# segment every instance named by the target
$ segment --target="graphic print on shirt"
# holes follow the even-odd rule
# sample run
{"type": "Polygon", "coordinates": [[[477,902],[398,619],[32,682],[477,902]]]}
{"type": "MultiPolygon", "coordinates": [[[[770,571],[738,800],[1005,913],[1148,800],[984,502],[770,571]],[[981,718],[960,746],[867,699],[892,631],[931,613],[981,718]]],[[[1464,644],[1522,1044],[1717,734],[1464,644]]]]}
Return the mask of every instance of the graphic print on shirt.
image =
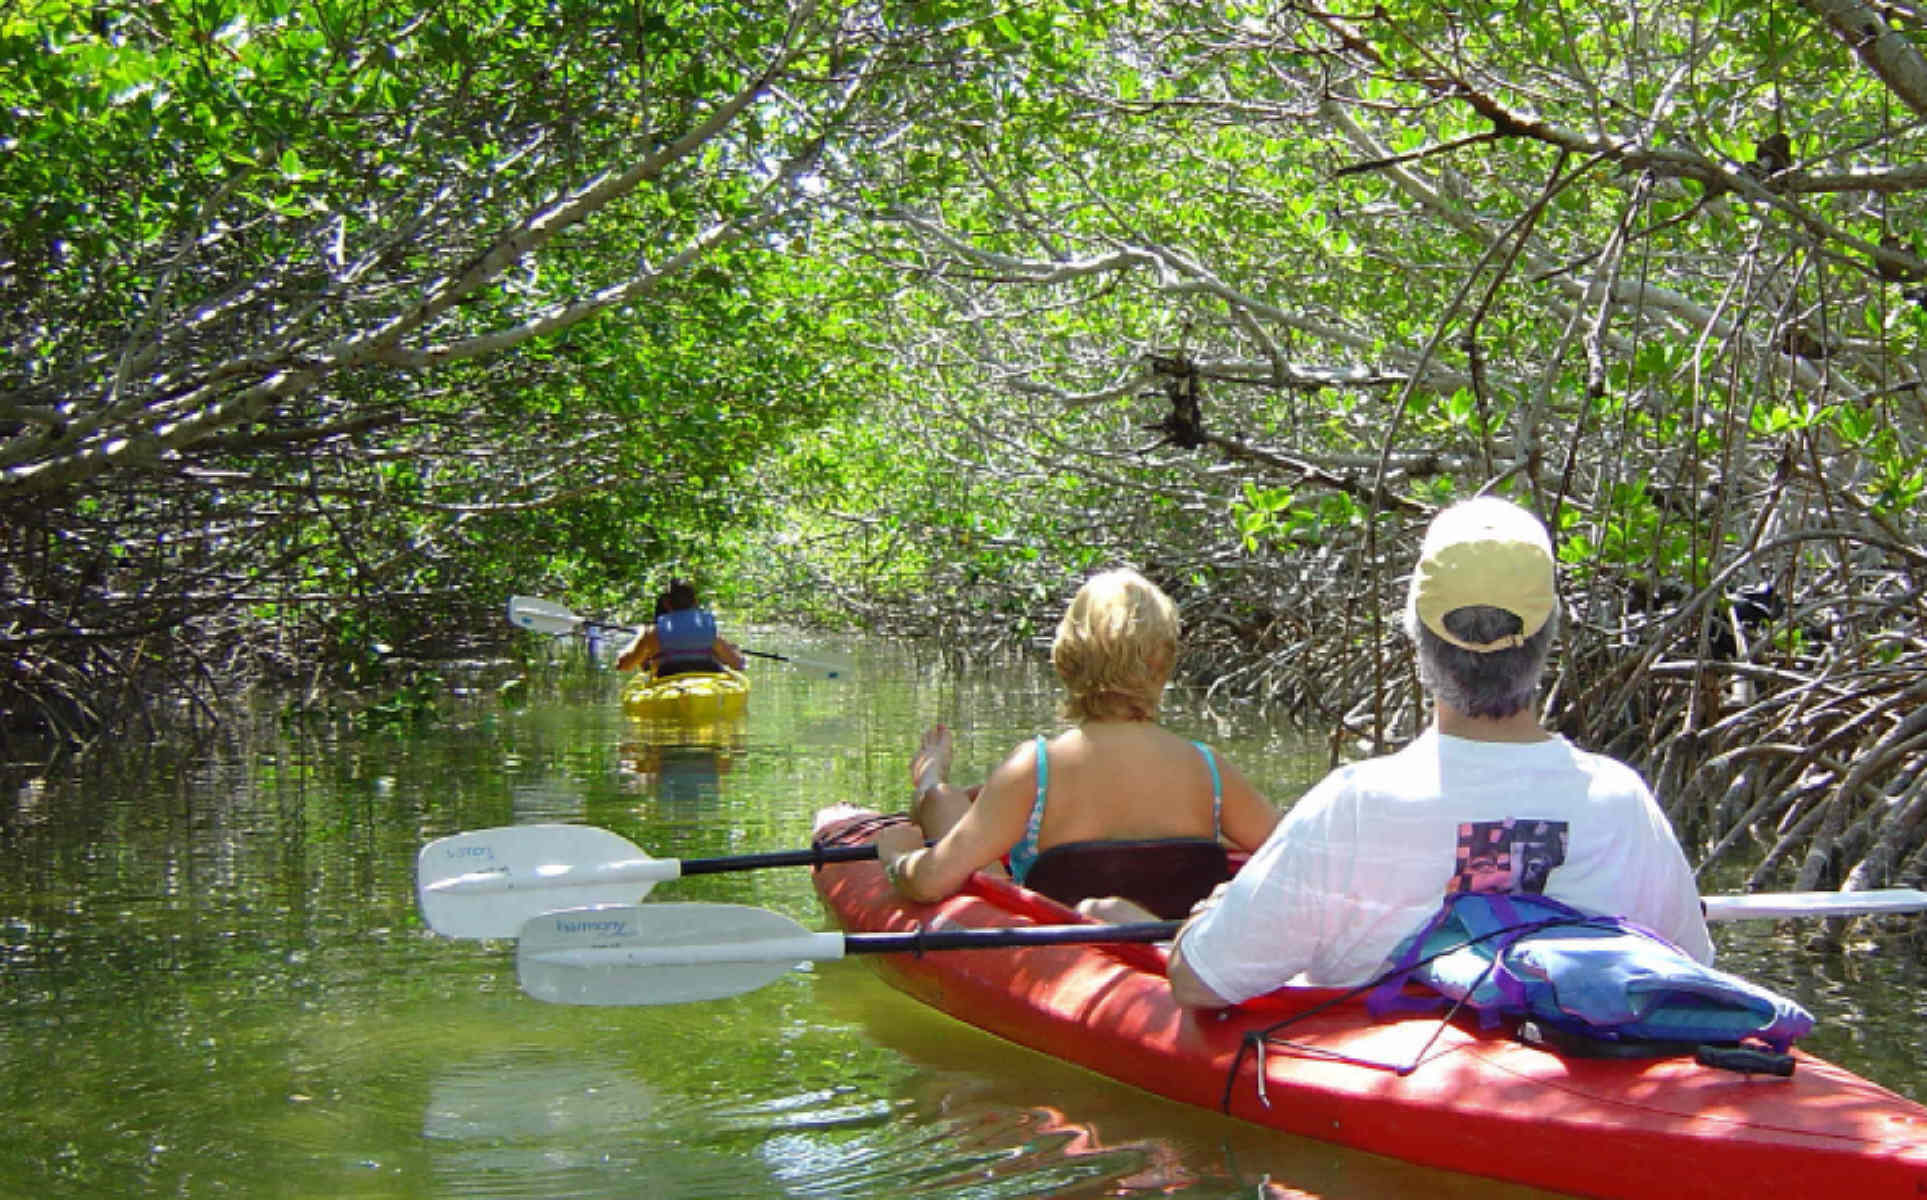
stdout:
{"type": "Polygon", "coordinates": [[[1506,819],[1501,821],[1470,822],[1459,824],[1456,854],[1456,870],[1448,887],[1451,892],[1543,893],[1550,871],[1564,863],[1568,839],[1568,823],[1564,821],[1506,819]]]}

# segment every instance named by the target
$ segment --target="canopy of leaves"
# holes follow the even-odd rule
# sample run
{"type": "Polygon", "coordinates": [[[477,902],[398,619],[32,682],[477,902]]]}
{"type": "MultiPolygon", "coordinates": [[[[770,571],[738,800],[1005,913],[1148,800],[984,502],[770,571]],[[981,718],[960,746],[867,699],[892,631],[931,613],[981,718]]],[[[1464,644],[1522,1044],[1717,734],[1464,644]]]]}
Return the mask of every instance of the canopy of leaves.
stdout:
{"type": "Polygon", "coordinates": [[[930,101],[894,81],[944,33],[876,6],[798,4],[786,14],[708,5],[462,0],[425,6],[185,0],[117,7],[44,0],[0,11],[0,109],[10,114],[0,179],[6,241],[0,245],[0,525],[7,539],[0,636],[20,692],[6,708],[69,728],[104,724],[102,680],[138,681],[145,656],[176,665],[213,622],[273,618],[282,637],[242,639],[279,665],[449,637],[450,626],[494,619],[505,591],[578,583],[611,598],[762,512],[742,470],[861,395],[871,356],[841,316],[839,265],[810,252],[814,164],[898,126],[897,106],[930,101]]]}
{"type": "Polygon", "coordinates": [[[1366,747],[1408,735],[1424,714],[1396,629],[1404,565],[1427,516],[1450,498],[1496,489],[1532,505],[1558,534],[1571,619],[1545,707],[1560,728],[1639,763],[1713,859],[1758,835],[1762,878],[1789,864],[1800,886],[1925,873],[1920,588],[1927,262],[1921,255],[1927,69],[1912,8],[1837,0],[1770,6],[1719,0],[1321,4],[818,2],[752,15],[741,5],[463,0],[394,12],[347,4],[168,0],[123,11],[44,0],[0,15],[6,242],[0,254],[0,472],[7,681],[55,718],[60,696],[137,674],[150,650],[173,662],[219,617],[273,618],[292,658],[487,621],[506,590],[563,589],[585,605],[641,601],[651,578],[692,567],[729,593],[985,647],[1032,639],[1094,566],[1136,563],[1177,595],[1188,617],[1187,671],[1226,694],[1260,696],[1366,747]]]}
{"type": "Polygon", "coordinates": [[[1817,1],[1805,7],[1710,3],[1377,5],[1346,15],[1324,5],[1158,5],[1119,15],[1098,44],[960,97],[949,124],[860,169],[831,193],[884,220],[866,242],[872,264],[902,284],[886,314],[901,386],[830,454],[880,457],[830,505],[811,481],[796,493],[817,523],[777,544],[804,577],[836,525],[860,530],[862,552],[811,579],[874,622],[944,634],[948,645],[997,644],[1041,630],[1090,566],[1135,563],[1174,591],[1187,613],[1190,670],[1223,692],[1271,699],[1369,746],[1407,735],[1425,714],[1395,627],[1414,537],[1439,503],[1485,489],[1517,496],[1557,530],[1572,621],[1546,706],[1561,728],[1648,768],[1678,820],[1724,852],[1768,824],[1762,878],[1792,860],[1798,884],[1921,873],[1920,666],[1921,373],[1927,270],[1920,253],[1927,71],[1910,11],[1817,1]]]}

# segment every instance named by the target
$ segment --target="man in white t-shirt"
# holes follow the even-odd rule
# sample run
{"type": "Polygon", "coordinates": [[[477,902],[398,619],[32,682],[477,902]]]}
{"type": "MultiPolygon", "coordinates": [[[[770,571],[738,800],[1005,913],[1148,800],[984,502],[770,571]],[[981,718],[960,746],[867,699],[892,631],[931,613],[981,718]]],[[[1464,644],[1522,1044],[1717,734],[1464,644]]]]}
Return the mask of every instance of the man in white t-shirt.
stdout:
{"type": "Polygon", "coordinates": [[[1665,937],[1701,963],[1714,955],[1691,871],[1668,821],[1635,771],[1612,759],[1584,752],[1540,726],[1533,703],[1556,628],[1558,607],[1551,542],[1538,519],[1509,501],[1484,496],[1446,509],[1429,526],[1409,590],[1404,627],[1416,646],[1420,679],[1434,701],[1435,723],[1403,751],[1335,769],[1294,806],[1243,870],[1204,902],[1180,932],[1171,952],[1170,981],[1176,999],[1187,1006],[1220,1008],[1292,983],[1332,987],[1359,986],[1382,972],[1393,949],[1434,915],[1451,892],[1480,891],[1541,893],[1586,911],[1627,917],[1665,937]]]}

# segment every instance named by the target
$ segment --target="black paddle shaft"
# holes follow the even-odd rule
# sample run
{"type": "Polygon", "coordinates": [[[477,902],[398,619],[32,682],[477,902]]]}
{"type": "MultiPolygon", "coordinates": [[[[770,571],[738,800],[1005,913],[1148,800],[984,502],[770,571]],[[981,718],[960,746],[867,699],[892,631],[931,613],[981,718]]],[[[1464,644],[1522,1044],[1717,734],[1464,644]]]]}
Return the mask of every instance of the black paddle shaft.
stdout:
{"type": "Polygon", "coordinates": [[[989,949],[1055,945],[1166,941],[1174,938],[1183,923],[1168,921],[1108,925],[1104,924],[989,928],[925,929],[896,933],[846,933],[844,946],[845,954],[874,953],[921,953],[927,950],[989,949]]]}
{"type": "Polygon", "coordinates": [[[614,633],[632,635],[637,632],[637,627],[590,619],[581,619],[581,625],[586,629],[602,630],[614,633]]]}
{"type": "Polygon", "coordinates": [[[835,862],[876,859],[876,845],[867,843],[859,845],[837,846],[813,846],[807,849],[780,851],[702,859],[685,859],[680,862],[680,874],[685,876],[789,866],[818,866],[835,862]]]}
{"type": "MultiPolygon", "coordinates": [[[[858,845],[829,846],[816,844],[808,849],[780,851],[702,859],[681,860],[680,874],[685,876],[789,866],[817,866],[839,862],[877,859],[877,848],[872,842],[858,845]]],[[[925,841],[926,849],[935,842],[925,841]]]]}

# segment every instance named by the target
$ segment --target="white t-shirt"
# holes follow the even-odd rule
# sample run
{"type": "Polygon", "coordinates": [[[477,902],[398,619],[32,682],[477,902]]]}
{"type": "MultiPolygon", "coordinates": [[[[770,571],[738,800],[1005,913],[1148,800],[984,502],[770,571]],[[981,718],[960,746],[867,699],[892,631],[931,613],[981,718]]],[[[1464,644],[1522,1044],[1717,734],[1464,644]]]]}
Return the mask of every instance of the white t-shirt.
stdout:
{"type": "Polygon", "coordinates": [[[1578,750],[1562,738],[1527,744],[1470,741],[1430,729],[1398,753],[1351,764],[1331,772],[1290,810],[1213,908],[1189,926],[1180,944],[1184,960],[1210,990],[1233,1003],[1291,983],[1346,988],[1373,980],[1397,945],[1437,912],[1448,893],[1467,890],[1542,893],[1589,912],[1626,917],[1664,936],[1701,963],[1711,963],[1713,952],[1690,867],[1664,814],[1637,773],[1616,760],[1578,750]]]}

